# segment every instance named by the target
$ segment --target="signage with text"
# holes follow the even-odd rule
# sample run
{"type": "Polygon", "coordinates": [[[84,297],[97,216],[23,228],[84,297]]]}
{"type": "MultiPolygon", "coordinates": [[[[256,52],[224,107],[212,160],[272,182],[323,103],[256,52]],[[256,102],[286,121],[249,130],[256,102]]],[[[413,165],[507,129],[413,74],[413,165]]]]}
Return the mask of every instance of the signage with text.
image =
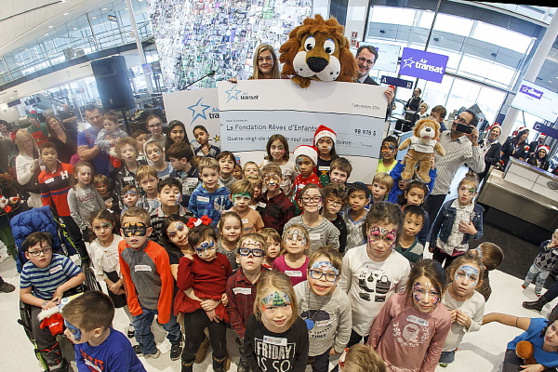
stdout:
{"type": "Polygon", "coordinates": [[[404,48],[403,51],[399,73],[403,75],[411,76],[430,81],[441,83],[443,78],[448,60],[448,56],[438,54],[410,48],[404,48]]]}

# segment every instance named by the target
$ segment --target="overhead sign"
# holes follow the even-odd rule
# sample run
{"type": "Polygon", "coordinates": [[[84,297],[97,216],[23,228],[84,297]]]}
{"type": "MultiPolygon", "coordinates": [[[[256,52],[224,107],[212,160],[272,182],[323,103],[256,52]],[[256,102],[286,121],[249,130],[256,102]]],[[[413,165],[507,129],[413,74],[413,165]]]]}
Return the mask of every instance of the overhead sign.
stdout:
{"type": "Polygon", "coordinates": [[[538,122],[536,122],[533,127],[533,129],[541,133],[554,138],[558,140],[558,129],[548,126],[538,122]]]}
{"type": "Polygon", "coordinates": [[[408,89],[412,89],[413,85],[413,82],[411,81],[406,80],[392,77],[383,75],[381,78],[381,84],[391,85],[396,86],[403,87],[408,89]]]}
{"type": "Polygon", "coordinates": [[[518,91],[511,104],[512,107],[529,113],[535,116],[554,123],[558,117],[558,93],[549,90],[543,87],[527,81],[523,80],[518,91]]]}
{"type": "Polygon", "coordinates": [[[404,48],[401,60],[399,74],[404,75],[411,76],[430,81],[441,83],[444,75],[448,60],[448,56],[410,48],[404,48]]]}

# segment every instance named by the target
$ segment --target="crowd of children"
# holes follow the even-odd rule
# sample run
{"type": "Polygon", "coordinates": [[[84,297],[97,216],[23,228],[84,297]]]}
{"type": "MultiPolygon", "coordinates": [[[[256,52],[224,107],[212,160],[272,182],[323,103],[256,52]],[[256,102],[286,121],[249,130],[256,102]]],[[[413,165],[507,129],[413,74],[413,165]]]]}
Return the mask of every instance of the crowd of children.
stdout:
{"type": "MultiPolygon", "coordinates": [[[[431,161],[430,184],[400,178],[405,161],[395,161],[397,142],[392,136],[382,141],[380,170],[368,184],[348,181],[352,171],[351,162],[335,153],[336,132],[323,125],[316,130],[313,145],[299,145],[291,156],[286,138],[278,133],[269,138],[264,161],[240,164],[234,154],[210,144],[207,128],[196,126],[192,133],[198,144],[190,144],[184,123],[174,120],[169,125],[167,135],[160,133],[161,118],[151,116],[147,122],[151,137],[137,131],[133,136],[121,135],[111,115],[105,115],[105,129],[97,144],[121,162],[111,178],[95,174],[90,163],[60,164],[56,149],[48,140],[38,148],[44,166],[38,178],[43,204],[52,206],[65,223],[83,259],[89,257],[97,280],[105,284],[108,295],[92,290],[70,301],[62,310],[67,336],[75,345],[77,366],[104,364],[104,370],[145,371],[138,356],[157,359],[161,354],[151,329],[154,318],[167,331],[171,360],[179,360],[182,372],[190,372],[204,357],[207,344],[211,345],[213,371],[228,371],[230,364],[227,325],[233,330],[240,353],[237,371],[304,371],[309,364],[314,372],[328,372],[330,361],[337,360],[340,371],[429,371],[452,362],[464,334],[478,330],[483,323],[484,305],[491,291],[487,274],[502,262],[504,252],[492,242],[471,250],[470,241],[483,236],[483,209],[474,202],[480,183],[471,173],[460,181],[456,198],[446,202],[438,216],[428,216],[423,207],[436,177],[435,163],[431,161]],[[138,342],[134,347],[112,324],[115,308],[123,308],[131,322],[125,334],[138,342]],[[434,259],[422,258],[426,246],[434,259]]],[[[84,272],[68,258],[52,252],[52,237],[38,231],[28,237],[23,248],[27,261],[21,271],[21,298],[34,315],[58,305],[68,290],[84,282],[84,272]]],[[[558,231],[541,246],[541,251],[525,279],[524,288],[537,276],[537,295],[557,257],[558,231]]],[[[34,320],[32,326],[40,351],[52,371],[65,371],[69,365],[52,335],[34,320]]],[[[535,351],[556,352],[558,325],[552,323],[543,340],[534,340],[535,351]]],[[[543,325],[539,319],[517,318],[515,325],[534,338],[543,325]]],[[[485,315],[484,322],[498,321],[512,325],[508,315],[485,315]]],[[[558,359],[546,357],[544,367],[556,367],[558,359]]]]}

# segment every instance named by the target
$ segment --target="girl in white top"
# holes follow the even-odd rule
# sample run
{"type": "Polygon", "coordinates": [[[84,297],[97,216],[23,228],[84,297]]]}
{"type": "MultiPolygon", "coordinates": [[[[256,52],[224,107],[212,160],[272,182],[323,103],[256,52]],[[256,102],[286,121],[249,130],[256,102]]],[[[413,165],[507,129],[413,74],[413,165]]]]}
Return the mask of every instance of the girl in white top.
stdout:
{"type": "Polygon", "coordinates": [[[286,195],[290,195],[292,192],[292,184],[297,174],[295,170],[295,164],[289,158],[289,148],[287,140],[282,134],[275,134],[270,137],[266,146],[267,155],[260,167],[261,168],[268,164],[274,164],[280,166],[282,173],[281,188],[286,195]]]}
{"type": "Polygon", "coordinates": [[[442,298],[442,302],[450,312],[452,324],[442,350],[442,354],[439,361],[440,366],[445,367],[455,359],[455,353],[465,334],[469,332],[478,331],[482,324],[484,314],[485,302],[484,296],[475,290],[482,285],[482,280],[484,273],[484,266],[481,259],[480,250],[473,249],[454,260],[448,270],[448,278],[451,282],[448,287],[442,298]]]}
{"type": "Polygon", "coordinates": [[[119,235],[113,233],[117,225],[117,218],[115,214],[107,210],[100,210],[91,214],[89,221],[94,234],[93,240],[89,243],[88,252],[92,261],[96,278],[100,282],[104,282],[107,287],[108,293],[114,303],[116,308],[123,308],[130,319],[130,325],[128,331],[128,337],[133,336],[132,317],[128,309],[121,274],[119,262],[118,245],[124,239],[119,235]]]}
{"type": "Polygon", "coordinates": [[[17,180],[19,184],[23,186],[24,190],[29,193],[29,198],[27,201],[29,208],[40,207],[42,206],[40,191],[38,184],[38,175],[41,171],[40,166],[39,155],[37,145],[35,140],[29,132],[25,129],[21,129],[17,131],[15,138],[15,143],[18,149],[19,154],[15,160],[17,180]]]}

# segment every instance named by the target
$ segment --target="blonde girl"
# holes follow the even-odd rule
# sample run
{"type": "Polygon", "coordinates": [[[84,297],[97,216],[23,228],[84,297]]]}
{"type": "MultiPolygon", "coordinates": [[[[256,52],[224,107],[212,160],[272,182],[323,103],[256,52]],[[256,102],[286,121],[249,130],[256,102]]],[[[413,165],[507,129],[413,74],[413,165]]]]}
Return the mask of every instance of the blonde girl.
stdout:
{"type": "Polygon", "coordinates": [[[276,271],[269,271],[262,274],[257,284],[257,293],[254,303],[254,312],[247,321],[244,343],[245,355],[252,372],[274,371],[275,366],[280,366],[282,372],[304,371],[307,363],[309,347],[308,331],[304,321],[298,315],[298,309],[292,284],[287,275],[276,271]],[[262,341],[266,343],[268,347],[262,348],[262,341]]]}
{"type": "Polygon", "coordinates": [[[286,138],[280,134],[273,134],[268,141],[266,147],[267,156],[265,157],[263,162],[260,166],[261,170],[266,164],[274,164],[280,166],[282,173],[281,188],[286,195],[291,195],[292,191],[292,184],[297,174],[295,170],[295,164],[290,158],[289,146],[286,138]]]}
{"type": "Polygon", "coordinates": [[[283,235],[283,244],[284,250],[283,254],[275,259],[273,265],[273,270],[276,270],[286,274],[290,279],[293,286],[303,281],[307,280],[307,269],[309,258],[307,254],[310,248],[310,237],[307,230],[303,225],[294,223],[285,228],[283,235]]]}
{"type": "Polygon", "coordinates": [[[482,285],[482,279],[484,276],[484,267],[480,255],[480,250],[471,250],[455,259],[447,270],[448,278],[450,282],[446,292],[442,298],[442,302],[450,312],[452,324],[448,335],[444,344],[439,362],[440,366],[445,367],[455,359],[455,353],[465,334],[471,332],[477,331],[481,328],[484,313],[485,303],[485,298],[475,290],[482,285]]]}
{"type": "Polygon", "coordinates": [[[218,224],[219,236],[217,246],[217,252],[226,255],[230,263],[233,270],[235,270],[238,266],[236,259],[236,246],[242,236],[244,230],[241,217],[235,211],[227,211],[222,214],[218,224]]]}
{"type": "Polygon", "coordinates": [[[16,132],[15,143],[19,153],[15,160],[16,173],[18,182],[29,195],[27,203],[30,208],[41,207],[42,205],[41,197],[38,180],[38,176],[41,171],[40,164],[38,147],[36,142],[32,135],[25,129],[21,129],[16,132]]]}
{"type": "Polygon", "coordinates": [[[429,250],[433,255],[433,259],[448,267],[456,257],[465,253],[469,248],[469,241],[482,238],[483,234],[483,208],[473,201],[477,194],[479,185],[477,177],[473,172],[469,172],[461,181],[458,186],[458,197],[445,203],[432,224],[429,250]]]}
{"type": "Polygon", "coordinates": [[[409,276],[405,293],[398,293],[391,296],[386,302],[375,319],[370,331],[370,337],[367,343],[381,356],[386,364],[388,371],[427,372],[433,372],[438,364],[444,342],[451,326],[451,314],[441,302],[445,289],[446,280],[444,270],[438,262],[428,259],[423,259],[415,264],[412,268],[409,276]]]}
{"type": "Polygon", "coordinates": [[[244,164],[243,171],[243,173],[244,179],[261,179],[262,177],[261,171],[257,164],[253,161],[249,161],[244,164]]]}
{"type": "Polygon", "coordinates": [[[70,179],[70,189],[68,193],[67,198],[71,216],[75,222],[80,228],[85,239],[88,239],[91,229],[89,218],[94,211],[107,209],[104,201],[92,182],[93,178],[92,166],[88,163],[84,162],[80,162],[74,166],[74,171],[73,178],[70,179]]]}

